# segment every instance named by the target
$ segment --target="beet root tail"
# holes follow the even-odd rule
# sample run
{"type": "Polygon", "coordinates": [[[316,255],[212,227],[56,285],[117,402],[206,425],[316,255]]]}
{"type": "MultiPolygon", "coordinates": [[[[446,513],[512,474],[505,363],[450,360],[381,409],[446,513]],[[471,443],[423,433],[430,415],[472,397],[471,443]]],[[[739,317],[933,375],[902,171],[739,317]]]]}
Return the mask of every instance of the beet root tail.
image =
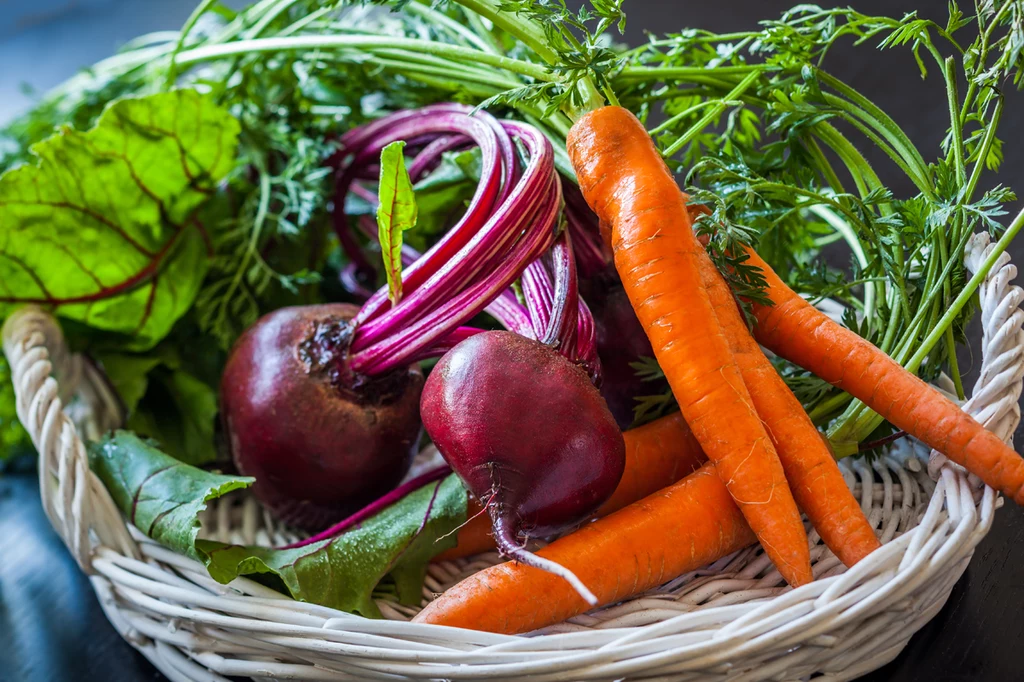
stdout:
{"type": "Polygon", "coordinates": [[[515,532],[505,518],[496,513],[492,513],[494,537],[500,553],[505,557],[531,567],[551,573],[563,579],[570,584],[583,600],[593,607],[599,602],[596,597],[572,571],[555,562],[528,551],[518,543],[515,532]]]}

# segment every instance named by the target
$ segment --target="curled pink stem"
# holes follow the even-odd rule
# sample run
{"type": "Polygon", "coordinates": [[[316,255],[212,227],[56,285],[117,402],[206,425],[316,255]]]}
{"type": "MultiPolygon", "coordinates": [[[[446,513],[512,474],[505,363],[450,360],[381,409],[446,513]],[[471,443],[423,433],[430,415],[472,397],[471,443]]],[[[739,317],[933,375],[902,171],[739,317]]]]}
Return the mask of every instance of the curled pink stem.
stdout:
{"type": "MultiPolygon", "coordinates": [[[[423,255],[403,245],[403,299],[393,306],[383,288],[370,296],[354,320],[356,329],[346,367],[355,374],[378,374],[406,363],[440,353],[477,331],[463,325],[484,308],[508,329],[535,339],[544,339],[571,359],[584,362],[593,376],[600,368],[591,361],[592,341],[578,342],[579,332],[593,334],[593,322],[578,295],[573,239],[578,231],[585,252],[599,260],[600,234],[574,186],[565,201],[568,227],[549,256],[543,256],[556,238],[558,216],[562,209],[562,195],[550,142],[534,127],[511,121],[498,121],[484,111],[473,114],[462,105],[439,105],[388,116],[340,136],[339,151],[332,160],[338,169],[338,208],[349,192],[375,204],[377,196],[357,180],[372,179],[380,149],[395,140],[404,139],[412,155],[409,175],[415,183],[438,166],[446,152],[474,145],[480,147],[482,172],[478,188],[459,222],[423,255]],[[519,278],[526,306],[508,287],[519,278]],[[519,142],[526,165],[521,168],[514,138],[519,142]],[[577,349],[587,354],[576,359],[577,349]]],[[[376,239],[376,224],[367,216],[356,224],[369,239],[376,239]]],[[[352,246],[351,229],[339,222],[347,234],[339,236],[348,251],[352,246]]],[[[351,258],[366,282],[365,256],[351,258]]],[[[353,272],[346,271],[350,287],[353,272]]]]}

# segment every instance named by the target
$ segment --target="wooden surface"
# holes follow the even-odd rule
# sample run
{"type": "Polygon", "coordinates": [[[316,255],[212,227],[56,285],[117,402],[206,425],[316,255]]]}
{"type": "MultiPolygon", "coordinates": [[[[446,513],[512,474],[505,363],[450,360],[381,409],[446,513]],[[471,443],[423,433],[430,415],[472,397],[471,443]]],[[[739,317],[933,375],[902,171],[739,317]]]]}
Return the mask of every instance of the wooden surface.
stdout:
{"type": "MultiPolygon", "coordinates": [[[[36,476],[27,462],[0,476],[0,650],[0,682],[42,681],[121,682],[163,679],[145,659],[124,643],[105,620],[85,576],[81,574],[48,524],[39,505],[36,476]]],[[[895,662],[862,680],[870,682],[1004,682],[1024,679],[1017,656],[1024,648],[1024,624],[1017,613],[1024,600],[1024,511],[1009,505],[998,512],[995,523],[940,615],[920,632],[895,662]]],[[[72,74],[77,67],[107,55],[120,43],[142,32],[179,27],[191,9],[194,0],[0,0],[0,121],[24,109],[31,101],[18,87],[25,81],[42,91],[72,74]]],[[[881,52],[864,48],[835,50],[826,67],[887,109],[929,158],[946,132],[943,86],[935,76],[922,82],[907,50],[881,52]]],[[[668,31],[690,25],[722,31],[747,28],[760,18],[770,17],[795,4],[795,0],[719,0],[713,3],[678,3],[665,0],[627,0],[630,42],[643,41],[642,26],[668,31]]],[[[1012,187],[1024,187],[1024,137],[1010,132],[1024,129],[1024,99],[1014,93],[1003,120],[1006,159],[999,181],[1012,187]]],[[[922,15],[943,21],[946,3],[939,0],[843,0],[864,12],[897,15],[920,6],[922,15]]],[[[897,194],[912,191],[884,156],[875,153],[868,158],[897,194]]],[[[1012,248],[1015,263],[1024,263],[1024,241],[1012,248]]],[[[961,358],[962,367],[976,368],[978,364],[966,351],[961,358]]],[[[977,329],[969,333],[977,346],[977,329]]]]}

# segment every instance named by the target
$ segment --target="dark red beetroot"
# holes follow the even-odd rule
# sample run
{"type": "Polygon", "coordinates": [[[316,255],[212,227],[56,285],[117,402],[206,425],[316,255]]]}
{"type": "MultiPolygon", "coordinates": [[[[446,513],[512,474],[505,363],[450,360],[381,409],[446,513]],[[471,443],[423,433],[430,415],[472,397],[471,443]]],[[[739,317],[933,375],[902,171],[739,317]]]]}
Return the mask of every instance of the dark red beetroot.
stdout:
{"type": "Polygon", "coordinates": [[[475,496],[483,502],[491,515],[498,547],[508,557],[563,575],[583,593],[587,592],[570,572],[522,549],[519,535],[545,536],[558,532],[586,519],[611,495],[623,473],[625,449],[622,433],[600,395],[583,370],[542,343],[507,331],[490,331],[468,338],[448,352],[429,375],[422,394],[421,411],[425,428],[443,456],[475,496]]]}
{"type": "Polygon", "coordinates": [[[409,469],[421,430],[418,408],[424,377],[415,365],[370,378],[347,375],[344,362],[351,336],[350,320],[359,309],[346,303],[283,308],[264,316],[239,339],[230,355],[221,382],[221,410],[234,461],[242,473],[257,478],[252,490],[260,501],[288,523],[310,530],[319,530],[371,502],[396,486],[409,469]]]}
{"type": "Polygon", "coordinates": [[[653,349],[612,265],[608,265],[605,270],[580,283],[580,294],[589,306],[594,318],[596,342],[602,369],[601,393],[621,429],[628,429],[633,423],[637,397],[662,393],[669,388],[666,381],[642,381],[631,364],[643,357],[653,357],[653,349]]]}

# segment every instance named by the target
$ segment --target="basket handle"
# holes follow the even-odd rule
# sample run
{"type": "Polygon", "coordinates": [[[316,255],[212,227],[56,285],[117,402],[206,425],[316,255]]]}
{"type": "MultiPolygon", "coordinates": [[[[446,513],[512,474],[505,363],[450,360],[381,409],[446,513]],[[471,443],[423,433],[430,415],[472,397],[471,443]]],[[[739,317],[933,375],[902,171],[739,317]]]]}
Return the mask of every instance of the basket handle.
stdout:
{"type": "MultiPolygon", "coordinates": [[[[60,329],[52,316],[34,305],[17,310],[8,318],[2,329],[3,348],[10,365],[16,396],[17,413],[39,454],[39,478],[41,498],[45,513],[84,571],[91,574],[92,532],[99,543],[134,558],[141,556],[121,514],[103,484],[89,468],[86,450],[75,424],[64,408],[85,376],[95,372],[91,367],[87,369],[80,356],[70,353],[60,329]],[[59,389],[58,378],[64,386],[64,393],[59,389]]],[[[109,412],[95,430],[101,432],[120,421],[120,413],[110,417],[109,412]]]]}

